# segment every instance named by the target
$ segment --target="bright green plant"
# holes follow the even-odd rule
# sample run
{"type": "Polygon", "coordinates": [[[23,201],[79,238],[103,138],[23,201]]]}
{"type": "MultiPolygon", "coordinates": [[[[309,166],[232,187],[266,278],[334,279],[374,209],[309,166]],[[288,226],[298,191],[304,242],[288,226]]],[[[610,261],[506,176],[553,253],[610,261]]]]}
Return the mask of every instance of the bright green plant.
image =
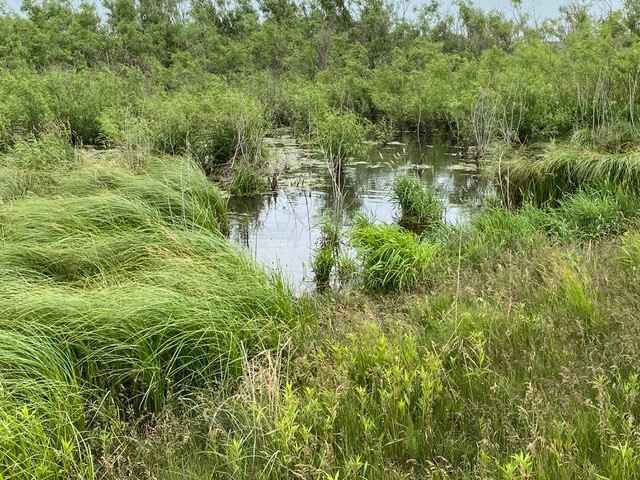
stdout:
{"type": "Polygon", "coordinates": [[[366,147],[364,143],[367,133],[367,128],[364,124],[364,121],[355,114],[348,111],[335,111],[331,110],[323,113],[320,117],[316,119],[315,132],[313,141],[335,170],[340,170],[348,159],[362,154],[366,151],[366,147]]]}
{"type": "Polygon", "coordinates": [[[437,245],[421,242],[418,236],[399,227],[386,225],[375,225],[365,220],[361,220],[351,231],[350,239],[357,252],[361,264],[363,279],[363,287],[367,290],[378,292],[386,292],[400,290],[407,290],[419,286],[428,287],[435,271],[434,264],[438,249],[437,245]]]}
{"type": "Polygon", "coordinates": [[[443,201],[439,198],[438,194],[431,189],[425,187],[419,179],[408,175],[397,178],[393,185],[393,200],[401,207],[402,221],[409,224],[425,224],[439,221],[442,217],[444,209],[443,201]]]}

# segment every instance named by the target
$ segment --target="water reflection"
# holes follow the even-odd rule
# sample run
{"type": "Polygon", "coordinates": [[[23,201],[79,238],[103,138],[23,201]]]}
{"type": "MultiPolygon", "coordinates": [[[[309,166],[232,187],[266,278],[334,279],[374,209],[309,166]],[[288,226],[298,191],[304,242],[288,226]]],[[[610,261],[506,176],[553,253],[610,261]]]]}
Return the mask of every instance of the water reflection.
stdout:
{"type": "MultiPolygon", "coordinates": [[[[270,146],[281,173],[277,195],[231,198],[229,203],[230,237],[248,249],[255,258],[268,265],[282,269],[296,289],[303,290],[311,285],[313,274],[307,266],[319,239],[319,224],[322,216],[334,210],[335,201],[331,176],[325,162],[311,151],[300,148],[291,137],[272,140],[270,146]]],[[[391,186],[397,176],[410,171],[439,192],[446,205],[444,220],[450,223],[464,222],[469,213],[480,200],[483,191],[475,167],[461,160],[457,149],[444,142],[437,142],[427,145],[411,141],[372,148],[367,158],[352,161],[344,168],[340,181],[344,196],[342,208],[343,221],[347,227],[360,212],[384,222],[395,222],[399,212],[391,200],[391,186]]]]}

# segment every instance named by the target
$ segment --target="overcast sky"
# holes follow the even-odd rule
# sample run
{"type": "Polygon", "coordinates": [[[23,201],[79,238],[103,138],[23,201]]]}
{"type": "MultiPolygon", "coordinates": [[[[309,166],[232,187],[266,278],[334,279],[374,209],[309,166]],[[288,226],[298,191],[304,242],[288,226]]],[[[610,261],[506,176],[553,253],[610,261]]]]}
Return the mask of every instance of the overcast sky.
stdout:
{"type": "MultiPolygon", "coordinates": [[[[545,0],[522,0],[525,11],[535,14],[535,18],[539,19],[557,16],[559,6],[568,2],[563,1],[545,0]]],[[[504,12],[508,14],[512,11],[508,0],[475,0],[474,3],[486,9],[496,9],[504,12]]],[[[597,13],[608,12],[610,8],[615,9],[621,8],[624,0],[592,0],[593,7],[593,11],[597,13]]],[[[4,3],[13,9],[18,9],[22,0],[0,0],[0,4],[4,3]]],[[[439,0],[445,10],[453,2],[446,0],[439,0]]],[[[424,0],[411,0],[411,6],[417,6],[424,2],[424,0]]],[[[79,3],[79,0],[74,0],[74,3],[79,3]]]]}

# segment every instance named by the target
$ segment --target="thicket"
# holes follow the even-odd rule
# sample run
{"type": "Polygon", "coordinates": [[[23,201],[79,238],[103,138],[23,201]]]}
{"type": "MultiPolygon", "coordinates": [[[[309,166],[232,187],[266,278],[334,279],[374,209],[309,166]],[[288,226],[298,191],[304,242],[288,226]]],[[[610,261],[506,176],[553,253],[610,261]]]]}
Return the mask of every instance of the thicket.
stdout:
{"type": "Polygon", "coordinates": [[[483,156],[492,142],[499,140],[514,145],[557,138],[581,138],[583,145],[608,153],[634,150],[637,140],[638,71],[640,48],[635,2],[625,2],[625,8],[602,17],[593,16],[585,5],[575,4],[562,8],[559,18],[535,23],[520,2],[513,2],[514,18],[481,9],[461,0],[445,15],[435,3],[422,6],[412,15],[402,15],[402,5],[373,0],[362,3],[296,3],[292,1],[220,4],[199,0],[185,4],[123,0],[105,3],[100,11],[85,2],[77,6],[59,1],[24,2],[21,16],[11,12],[0,15],[0,92],[5,100],[0,107],[0,142],[6,148],[17,134],[38,132],[51,121],[68,123],[75,143],[98,145],[123,144],[129,131],[144,128],[153,149],[168,152],[190,152],[208,169],[241,157],[259,166],[261,137],[268,126],[290,125],[301,138],[317,137],[320,147],[327,148],[323,127],[329,123],[362,123],[365,118],[380,126],[370,134],[387,140],[390,126],[426,133],[444,129],[483,156]]]}

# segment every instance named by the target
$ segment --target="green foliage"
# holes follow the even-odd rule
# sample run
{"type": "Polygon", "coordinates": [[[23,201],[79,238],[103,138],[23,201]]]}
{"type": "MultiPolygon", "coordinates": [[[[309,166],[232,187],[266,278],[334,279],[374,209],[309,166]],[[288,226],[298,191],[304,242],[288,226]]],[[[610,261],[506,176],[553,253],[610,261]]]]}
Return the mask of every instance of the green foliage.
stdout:
{"type": "Polygon", "coordinates": [[[51,123],[67,125],[74,142],[92,145],[100,144],[102,140],[98,118],[104,110],[122,104],[128,87],[124,81],[113,72],[108,70],[97,72],[74,72],[62,70],[53,70],[40,74],[26,70],[13,72],[1,72],[0,77],[0,94],[7,99],[0,107],[0,116],[3,120],[4,126],[0,131],[0,140],[4,146],[11,142],[13,135],[36,133],[47,129],[51,123]]]}
{"type": "Polygon", "coordinates": [[[10,153],[0,159],[0,203],[4,202],[33,193],[44,193],[49,187],[53,180],[53,172],[65,172],[73,168],[76,163],[75,154],[70,142],[70,136],[64,128],[60,129],[50,126],[49,130],[45,132],[38,138],[31,134],[18,139],[10,149],[10,153]]]}
{"type": "Polygon", "coordinates": [[[571,137],[571,143],[580,148],[599,151],[603,153],[609,153],[618,154],[631,151],[640,144],[640,140],[637,129],[632,125],[625,122],[620,122],[609,126],[600,126],[595,129],[580,129],[575,131],[571,137]]]}
{"type": "Polygon", "coordinates": [[[184,91],[171,97],[153,96],[140,113],[144,121],[122,115],[120,110],[107,111],[101,118],[103,134],[110,145],[139,145],[139,130],[141,125],[148,134],[140,140],[148,140],[155,151],[172,154],[191,154],[207,172],[211,172],[214,168],[236,159],[242,159],[247,162],[259,162],[263,155],[262,141],[265,133],[265,125],[261,106],[256,102],[240,94],[226,89],[214,82],[207,93],[184,91]]]}
{"type": "Polygon", "coordinates": [[[344,260],[340,254],[341,248],[341,227],[336,221],[335,214],[322,218],[320,222],[320,236],[319,243],[311,262],[311,269],[314,274],[314,281],[319,291],[325,291],[330,285],[333,273],[340,275],[342,271],[341,261],[344,260]]]}
{"type": "Polygon", "coordinates": [[[633,313],[637,306],[637,287],[619,263],[617,241],[582,246],[570,245],[559,249],[543,242],[526,252],[503,250],[502,256],[479,268],[453,267],[458,274],[443,278],[433,295],[399,294],[381,297],[364,297],[354,292],[344,297],[333,295],[317,301],[320,321],[315,329],[302,329],[292,337],[293,351],[285,344],[279,353],[267,352],[248,362],[237,394],[211,398],[199,401],[189,418],[165,420],[162,429],[135,438],[137,458],[147,458],[147,465],[162,478],[173,478],[162,473],[172,469],[190,477],[204,470],[218,476],[273,479],[312,470],[308,478],[357,478],[388,479],[419,478],[423,470],[437,478],[466,478],[473,473],[488,478],[577,478],[588,472],[612,478],[633,478],[639,472],[634,439],[639,429],[627,419],[638,407],[640,387],[635,365],[640,355],[633,313]],[[185,433],[205,432],[201,440],[174,441],[185,433]]]}
{"type": "Polygon", "coordinates": [[[542,153],[536,156],[516,155],[503,159],[492,167],[499,181],[499,190],[505,199],[515,205],[528,201],[534,202],[539,205],[560,200],[566,195],[574,193],[580,189],[595,188],[605,184],[612,189],[616,189],[633,194],[640,191],[639,175],[640,169],[640,158],[636,152],[621,154],[605,154],[552,144],[542,153]]]}
{"type": "Polygon", "coordinates": [[[617,197],[608,191],[601,192],[593,191],[583,191],[567,198],[562,202],[558,210],[558,214],[564,221],[575,236],[589,239],[619,234],[625,224],[624,215],[617,197]]]}
{"type": "Polygon", "coordinates": [[[44,132],[38,137],[32,134],[19,138],[9,150],[8,161],[17,167],[32,171],[52,169],[63,167],[70,167],[74,163],[75,157],[74,151],[71,144],[68,131],[65,128],[57,129],[52,125],[49,130],[44,132]]]}
{"type": "Polygon", "coordinates": [[[239,161],[228,167],[230,179],[228,181],[228,188],[231,193],[237,195],[249,195],[259,193],[263,193],[267,188],[267,174],[260,166],[244,161],[239,161]]]}
{"type": "Polygon", "coordinates": [[[97,467],[89,449],[92,425],[84,410],[98,404],[113,405],[115,416],[162,411],[169,397],[209,386],[222,378],[232,378],[241,371],[242,359],[274,345],[293,317],[290,294],[279,278],[267,273],[219,234],[226,222],[226,200],[189,159],[147,159],[140,171],[119,154],[83,153],[71,167],[56,157],[57,145],[46,138],[18,145],[9,160],[15,161],[13,168],[47,172],[35,193],[30,189],[3,206],[1,214],[0,282],[3,295],[0,304],[0,376],[2,380],[0,448],[0,474],[11,477],[37,474],[40,478],[93,477],[97,467]]]}
{"type": "Polygon", "coordinates": [[[385,145],[393,140],[396,134],[396,127],[392,120],[386,117],[385,117],[373,125],[373,131],[375,139],[382,145],[385,145]]]}
{"type": "Polygon", "coordinates": [[[374,292],[386,292],[407,290],[419,287],[425,288],[429,286],[435,269],[434,265],[436,256],[438,252],[438,246],[421,242],[418,236],[399,227],[386,225],[375,225],[363,219],[351,231],[350,240],[355,248],[361,264],[363,279],[363,287],[367,290],[374,292]]]}
{"type": "Polygon", "coordinates": [[[413,224],[424,225],[430,223],[440,221],[444,210],[444,206],[442,201],[435,192],[425,187],[419,179],[411,176],[403,176],[396,179],[393,186],[393,200],[400,206],[402,215],[402,221],[408,224],[413,224]]]}
{"type": "MultiPolygon", "coordinates": [[[[414,18],[401,15],[402,4],[325,2],[303,6],[289,1],[230,2],[192,1],[186,10],[177,2],[112,0],[99,13],[92,4],[24,1],[20,16],[0,8],[0,451],[1,478],[308,478],[312,479],[503,478],[640,478],[637,422],[640,399],[637,283],[632,274],[640,267],[638,129],[640,43],[636,0],[599,19],[581,4],[563,6],[559,18],[535,26],[517,1],[512,19],[459,0],[446,14],[432,1],[414,18]],[[438,224],[421,239],[398,227],[359,222],[350,234],[356,260],[339,251],[339,228],[325,231],[312,266],[318,280],[360,278],[365,292],[395,292],[394,296],[330,295],[293,299],[280,278],[264,271],[220,235],[227,225],[226,198],[204,175],[224,165],[234,193],[260,190],[266,169],[262,141],[270,127],[282,126],[314,143],[336,169],[362,153],[366,137],[388,142],[396,128],[426,134],[443,130],[481,152],[501,142],[514,147],[557,139],[539,155],[511,152],[495,164],[498,192],[508,208],[492,205],[458,228],[438,224]],[[116,147],[110,151],[74,150],[71,146],[116,147]],[[399,291],[433,288],[429,296],[399,291]]],[[[400,179],[395,194],[404,212],[428,219],[438,218],[442,208],[414,181],[400,179]]]]}
{"type": "Polygon", "coordinates": [[[316,120],[315,133],[313,139],[314,144],[319,148],[325,157],[335,168],[339,168],[350,158],[364,154],[366,147],[364,143],[367,133],[367,128],[364,123],[364,121],[355,114],[347,111],[326,111],[316,120]]]}
{"type": "Polygon", "coordinates": [[[314,274],[314,281],[320,290],[326,289],[330,283],[331,277],[336,261],[333,247],[322,246],[317,249],[311,263],[311,269],[314,274]]]}

